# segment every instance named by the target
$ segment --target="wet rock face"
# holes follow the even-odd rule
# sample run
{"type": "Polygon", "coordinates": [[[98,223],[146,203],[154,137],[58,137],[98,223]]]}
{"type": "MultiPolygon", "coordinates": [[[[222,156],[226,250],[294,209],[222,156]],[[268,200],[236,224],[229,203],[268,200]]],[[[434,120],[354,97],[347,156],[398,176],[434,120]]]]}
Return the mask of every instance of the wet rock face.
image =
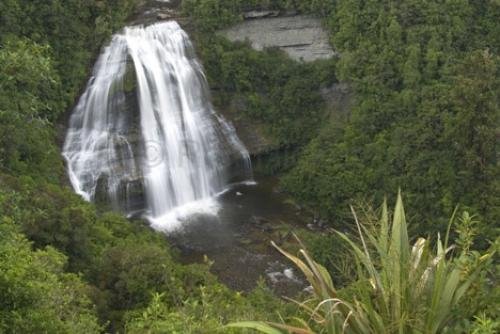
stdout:
{"type": "MultiPolygon", "coordinates": [[[[100,205],[109,207],[111,209],[126,213],[145,210],[146,203],[143,184],[144,184],[143,175],[138,171],[132,174],[128,173],[128,166],[132,165],[139,166],[144,156],[143,150],[144,144],[141,140],[140,131],[140,121],[139,106],[137,96],[137,80],[132,60],[129,56],[126,61],[126,73],[124,76],[122,85],[116,91],[117,98],[112,101],[116,112],[122,114],[122,118],[129,126],[125,132],[119,132],[124,137],[118,137],[111,142],[119,156],[111,157],[105,151],[102,156],[108,160],[110,169],[116,174],[128,174],[127,178],[123,178],[116,186],[111,184],[110,175],[104,174],[98,178],[94,201],[100,205]],[[108,193],[110,188],[114,189],[112,194],[108,193]]],[[[102,150],[106,151],[105,146],[102,150]]]]}
{"type": "Polygon", "coordinates": [[[257,50],[261,50],[272,47],[277,47],[283,50],[294,60],[308,62],[320,59],[327,59],[337,55],[329,43],[328,33],[323,29],[320,20],[314,17],[306,15],[299,15],[283,17],[269,17],[272,15],[267,15],[259,16],[254,13],[244,21],[230,28],[221,31],[221,34],[232,41],[243,41],[248,40],[253,48],[257,50]]]}

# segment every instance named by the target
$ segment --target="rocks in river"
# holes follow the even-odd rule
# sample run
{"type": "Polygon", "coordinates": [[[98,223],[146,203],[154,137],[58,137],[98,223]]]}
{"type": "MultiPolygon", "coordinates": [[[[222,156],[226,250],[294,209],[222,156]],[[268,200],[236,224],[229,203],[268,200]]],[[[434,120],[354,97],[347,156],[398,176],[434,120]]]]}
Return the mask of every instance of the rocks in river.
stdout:
{"type": "Polygon", "coordinates": [[[253,223],[257,225],[261,225],[267,223],[269,223],[269,220],[263,217],[257,216],[252,216],[250,219],[252,223],[253,223]]]}
{"type": "Polygon", "coordinates": [[[284,268],[283,264],[279,262],[274,261],[269,263],[269,267],[266,271],[267,276],[271,284],[275,285],[278,284],[294,284],[303,285],[303,281],[296,276],[292,268],[284,268]]]}
{"type": "Polygon", "coordinates": [[[253,243],[253,241],[249,239],[245,238],[241,238],[237,241],[241,244],[245,245],[249,245],[253,243]]]}
{"type": "Polygon", "coordinates": [[[312,219],[311,223],[308,223],[306,226],[309,230],[314,231],[323,230],[327,228],[328,226],[328,221],[325,219],[323,219],[318,216],[314,216],[312,219]]]}
{"type": "Polygon", "coordinates": [[[311,294],[315,293],[314,292],[314,288],[310,285],[306,287],[301,291],[311,294]]]}
{"type": "Polygon", "coordinates": [[[314,226],[318,227],[319,228],[324,228],[327,224],[326,220],[322,219],[318,217],[314,217],[316,218],[313,218],[313,222],[314,226]]]}
{"type": "Polygon", "coordinates": [[[283,271],[284,276],[288,278],[289,279],[295,279],[295,276],[292,268],[288,268],[283,271]]]}
{"type": "Polygon", "coordinates": [[[266,218],[258,216],[252,216],[250,219],[250,220],[253,224],[258,225],[260,229],[264,232],[272,232],[275,228],[273,225],[272,221],[266,218]]]}

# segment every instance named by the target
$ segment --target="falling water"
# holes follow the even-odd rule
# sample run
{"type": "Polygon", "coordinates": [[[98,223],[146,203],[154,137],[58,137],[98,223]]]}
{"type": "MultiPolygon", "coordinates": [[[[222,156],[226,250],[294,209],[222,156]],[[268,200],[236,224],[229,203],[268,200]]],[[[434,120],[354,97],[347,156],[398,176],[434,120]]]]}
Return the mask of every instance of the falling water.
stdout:
{"type": "Polygon", "coordinates": [[[128,27],[123,33],[115,35],[98,60],[85,92],[80,99],[72,114],[63,152],[67,163],[70,180],[76,192],[89,201],[97,201],[103,198],[115,208],[130,214],[140,210],[155,227],[166,230],[174,228],[173,224],[189,213],[214,209],[214,196],[224,190],[239,174],[240,180],[251,179],[251,170],[248,152],[237,137],[232,126],[214,111],[210,103],[206,80],[201,67],[196,58],[189,38],[176,22],[171,21],[146,27],[128,27]]]}

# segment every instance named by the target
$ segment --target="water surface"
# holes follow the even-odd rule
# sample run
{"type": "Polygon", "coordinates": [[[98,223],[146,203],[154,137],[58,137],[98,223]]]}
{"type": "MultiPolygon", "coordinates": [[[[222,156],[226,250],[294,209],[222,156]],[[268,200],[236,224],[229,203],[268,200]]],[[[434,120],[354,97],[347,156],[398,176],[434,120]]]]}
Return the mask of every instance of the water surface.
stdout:
{"type": "Polygon", "coordinates": [[[213,262],[211,271],[218,276],[221,282],[236,290],[248,291],[255,287],[257,282],[261,277],[265,279],[269,286],[273,288],[278,295],[293,295],[303,289],[306,285],[291,263],[275,250],[270,244],[271,240],[280,243],[292,240],[291,233],[296,229],[305,226],[306,218],[301,215],[297,208],[288,201],[286,196],[278,191],[276,179],[271,177],[257,177],[255,185],[242,184],[234,186],[228,191],[217,198],[220,206],[219,212],[216,216],[200,215],[190,217],[177,232],[169,235],[169,239],[180,251],[182,261],[186,263],[202,262],[205,255],[213,262]]]}

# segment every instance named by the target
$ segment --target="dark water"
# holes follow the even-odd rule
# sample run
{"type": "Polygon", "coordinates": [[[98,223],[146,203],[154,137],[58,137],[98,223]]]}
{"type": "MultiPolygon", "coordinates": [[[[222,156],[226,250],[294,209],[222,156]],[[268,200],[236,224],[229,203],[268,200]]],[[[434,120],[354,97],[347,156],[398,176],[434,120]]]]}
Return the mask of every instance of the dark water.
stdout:
{"type": "Polygon", "coordinates": [[[224,284],[238,291],[248,291],[255,287],[257,282],[261,277],[265,279],[267,284],[279,295],[291,296],[302,290],[307,285],[292,264],[270,245],[271,239],[278,244],[292,241],[292,233],[294,229],[305,226],[304,218],[299,213],[298,209],[287,200],[286,196],[278,192],[275,179],[259,177],[256,185],[237,185],[219,197],[221,208],[217,217],[209,216],[203,216],[193,217],[183,225],[183,229],[169,236],[172,243],[179,249],[182,261],[186,263],[202,262],[206,255],[213,263],[211,270],[224,284]]]}

